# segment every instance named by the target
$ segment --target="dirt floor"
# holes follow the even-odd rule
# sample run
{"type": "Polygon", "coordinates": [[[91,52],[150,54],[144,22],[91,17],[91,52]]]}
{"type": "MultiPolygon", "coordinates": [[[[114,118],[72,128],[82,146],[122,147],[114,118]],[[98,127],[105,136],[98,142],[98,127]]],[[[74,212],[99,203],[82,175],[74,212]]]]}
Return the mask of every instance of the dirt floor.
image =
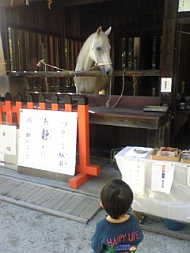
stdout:
{"type": "MultiPolygon", "coordinates": [[[[94,230],[96,222],[105,216],[105,212],[102,210],[86,225],[73,221],[45,214],[46,213],[39,212],[1,201],[0,202],[0,227],[1,231],[0,242],[0,252],[3,253],[77,253],[91,253],[90,244],[90,239],[94,230]]],[[[181,252],[190,253],[190,241],[181,240],[169,237],[165,235],[161,235],[144,231],[144,235],[145,237],[143,242],[139,247],[138,252],[145,253],[149,252],[158,253],[162,252],[166,253],[181,252]]]]}

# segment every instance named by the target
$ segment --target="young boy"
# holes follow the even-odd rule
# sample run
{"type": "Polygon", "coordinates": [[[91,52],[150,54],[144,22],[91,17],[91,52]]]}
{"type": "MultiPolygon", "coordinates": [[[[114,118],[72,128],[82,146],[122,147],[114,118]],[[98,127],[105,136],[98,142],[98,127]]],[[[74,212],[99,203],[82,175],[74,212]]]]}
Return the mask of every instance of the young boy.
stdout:
{"type": "Polygon", "coordinates": [[[103,188],[100,195],[100,205],[104,208],[108,215],[107,217],[97,223],[96,227],[95,232],[91,240],[91,247],[94,253],[126,253],[135,252],[139,243],[143,240],[143,234],[140,228],[138,221],[134,215],[127,213],[132,204],[133,198],[133,193],[130,187],[123,181],[119,179],[115,179],[106,184],[103,188]]]}

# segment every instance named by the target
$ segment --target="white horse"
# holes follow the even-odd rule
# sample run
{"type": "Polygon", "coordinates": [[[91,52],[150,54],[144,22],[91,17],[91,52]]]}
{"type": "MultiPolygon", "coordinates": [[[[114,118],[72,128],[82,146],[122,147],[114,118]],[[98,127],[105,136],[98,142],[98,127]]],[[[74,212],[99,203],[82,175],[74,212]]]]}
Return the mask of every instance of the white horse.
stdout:
{"type": "Polygon", "coordinates": [[[81,77],[74,77],[74,80],[76,88],[76,93],[98,94],[100,91],[108,89],[109,87],[110,76],[112,75],[113,71],[112,63],[110,57],[110,50],[111,48],[108,36],[111,31],[111,27],[104,32],[102,31],[102,27],[99,27],[96,32],[90,35],[84,43],[79,53],[75,70],[77,74],[77,72],[87,71],[92,69],[97,71],[97,68],[100,68],[102,72],[102,77],[93,77],[89,76],[81,77]]]}

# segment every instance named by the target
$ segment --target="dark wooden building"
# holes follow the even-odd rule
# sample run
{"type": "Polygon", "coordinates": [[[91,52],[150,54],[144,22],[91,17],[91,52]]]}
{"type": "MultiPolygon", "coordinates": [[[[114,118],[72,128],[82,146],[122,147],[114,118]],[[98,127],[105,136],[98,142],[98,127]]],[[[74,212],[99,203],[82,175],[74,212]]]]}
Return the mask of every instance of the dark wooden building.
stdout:
{"type": "MultiPolygon", "coordinates": [[[[111,47],[111,57],[113,62],[114,72],[112,95],[117,97],[121,94],[123,82],[123,72],[125,68],[124,81],[125,86],[121,104],[113,114],[109,112],[111,119],[116,115],[120,115],[123,109],[143,109],[144,104],[151,105],[151,101],[156,101],[160,105],[166,104],[170,107],[165,120],[166,115],[155,117],[155,125],[150,126],[148,117],[142,122],[143,113],[134,120],[136,114],[125,123],[118,123],[125,120],[126,111],[122,119],[111,120],[107,124],[105,118],[101,123],[96,119],[91,119],[91,148],[107,157],[112,148],[130,145],[147,146],[170,145],[185,149],[190,146],[190,123],[189,119],[190,99],[190,10],[181,11],[181,1],[175,0],[136,0],[132,1],[126,0],[47,0],[15,0],[10,2],[5,0],[0,2],[0,25],[3,51],[1,64],[6,63],[5,74],[1,67],[1,73],[6,75],[6,79],[9,83],[9,90],[14,95],[19,92],[25,95],[36,91],[54,93],[58,91],[62,93],[75,92],[72,77],[60,77],[54,75],[50,77],[35,77],[27,76],[27,72],[45,70],[43,66],[37,68],[37,63],[43,58],[49,66],[48,71],[52,71],[51,66],[55,66],[61,69],[74,70],[78,53],[85,39],[101,25],[104,31],[111,25],[112,29],[110,37],[111,47]],[[162,85],[163,77],[172,82],[170,90],[163,90],[162,85]],[[26,75],[14,76],[14,71],[19,72],[26,71],[26,75]],[[155,137],[161,141],[155,142],[155,137]],[[159,133],[154,130],[160,128],[159,133]],[[168,129],[163,130],[162,126],[168,129]]],[[[101,107],[102,95],[97,102],[101,107]]]]}

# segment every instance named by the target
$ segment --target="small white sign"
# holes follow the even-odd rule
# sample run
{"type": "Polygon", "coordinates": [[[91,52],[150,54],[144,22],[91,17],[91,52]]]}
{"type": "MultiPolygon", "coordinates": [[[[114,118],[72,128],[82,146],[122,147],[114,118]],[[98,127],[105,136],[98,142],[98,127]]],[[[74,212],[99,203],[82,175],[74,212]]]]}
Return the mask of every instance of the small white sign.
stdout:
{"type": "Polygon", "coordinates": [[[0,163],[3,162],[4,162],[4,153],[1,153],[0,151],[0,163]]]}
{"type": "Polygon", "coordinates": [[[163,192],[163,193],[170,194],[170,191],[172,186],[174,175],[174,164],[170,164],[168,163],[166,164],[158,162],[154,162],[153,164],[152,162],[152,168],[151,185],[151,189],[152,191],[156,191],[163,192]]]}
{"type": "Polygon", "coordinates": [[[0,125],[0,153],[2,153],[10,155],[16,155],[16,126],[6,125],[0,125]]]}
{"type": "Polygon", "coordinates": [[[166,93],[171,93],[172,89],[172,78],[161,78],[161,92],[166,93]]]}
{"type": "Polygon", "coordinates": [[[190,167],[188,165],[187,170],[187,186],[190,187],[190,167]]]}
{"type": "Polygon", "coordinates": [[[126,182],[131,188],[135,193],[143,194],[145,185],[145,163],[137,161],[127,161],[127,166],[123,172],[121,170],[122,176],[122,180],[126,182]]]}
{"type": "Polygon", "coordinates": [[[179,3],[178,12],[181,12],[190,11],[190,1],[188,0],[179,0],[179,3]]]}

